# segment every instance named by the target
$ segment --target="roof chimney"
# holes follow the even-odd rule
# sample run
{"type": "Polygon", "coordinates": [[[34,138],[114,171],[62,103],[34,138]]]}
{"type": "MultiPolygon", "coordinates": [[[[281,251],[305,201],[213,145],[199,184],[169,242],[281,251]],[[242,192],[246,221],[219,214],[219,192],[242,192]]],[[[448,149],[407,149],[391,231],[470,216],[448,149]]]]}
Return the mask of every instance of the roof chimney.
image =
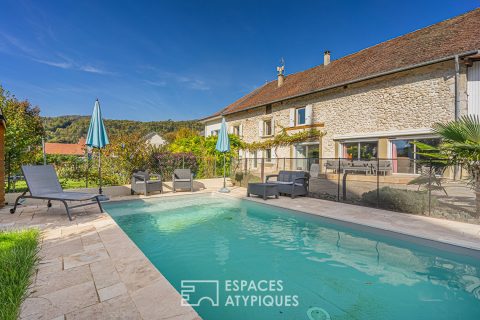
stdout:
{"type": "Polygon", "coordinates": [[[277,66],[278,78],[278,87],[282,86],[284,82],[285,77],[284,74],[284,68],[285,68],[283,64],[282,66],[278,67],[277,66]]]}
{"type": "Polygon", "coordinates": [[[324,52],[324,66],[328,65],[329,63],[330,65],[330,50],[329,52],[328,50],[324,52]]]}

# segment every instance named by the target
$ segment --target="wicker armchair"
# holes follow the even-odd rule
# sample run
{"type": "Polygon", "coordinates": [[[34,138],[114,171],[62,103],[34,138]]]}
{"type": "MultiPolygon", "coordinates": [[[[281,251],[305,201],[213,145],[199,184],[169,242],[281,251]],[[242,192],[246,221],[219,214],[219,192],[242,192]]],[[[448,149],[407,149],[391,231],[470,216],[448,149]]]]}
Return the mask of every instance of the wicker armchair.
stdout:
{"type": "Polygon", "coordinates": [[[190,189],[191,192],[193,192],[193,174],[190,169],[175,169],[173,175],[172,173],[172,178],[173,192],[176,192],[177,189],[190,189]]]}
{"type": "Polygon", "coordinates": [[[132,175],[131,182],[131,194],[142,194],[147,195],[152,192],[158,191],[163,192],[162,180],[160,175],[156,174],[151,174],[147,172],[137,171],[132,175]]]}

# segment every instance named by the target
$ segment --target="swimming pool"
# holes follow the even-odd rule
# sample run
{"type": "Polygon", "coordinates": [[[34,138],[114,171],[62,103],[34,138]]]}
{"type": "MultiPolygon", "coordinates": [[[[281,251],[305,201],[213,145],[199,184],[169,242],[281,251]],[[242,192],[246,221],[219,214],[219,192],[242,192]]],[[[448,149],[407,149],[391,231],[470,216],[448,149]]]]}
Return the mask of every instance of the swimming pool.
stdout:
{"type": "Polygon", "coordinates": [[[179,292],[188,292],[189,300],[199,314],[204,320],[229,319],[370,319],[478,319],[480,314],[480,262],[478,258],[426,246],[421,243],[362,228],[356,228],[323,218],[245,200],[201,194],[107,203],[105,209],[159,270],[179,292]]]}

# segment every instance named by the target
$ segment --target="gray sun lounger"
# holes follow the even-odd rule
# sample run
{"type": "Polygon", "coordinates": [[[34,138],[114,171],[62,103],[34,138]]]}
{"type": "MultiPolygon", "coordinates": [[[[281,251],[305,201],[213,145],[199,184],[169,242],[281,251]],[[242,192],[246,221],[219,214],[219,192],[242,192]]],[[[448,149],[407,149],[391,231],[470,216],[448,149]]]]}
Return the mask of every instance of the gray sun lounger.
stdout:
{"type": "Polygon", "coordinates": [[[61,201],[65,206],[68,216],[71,222],[72,218],[69,209],[94,204],[91,202],[73,206],[68,205],[67,201],[85,201],[95,199],[99,207],[101,212],[104,212],[99,199],[100,194],[95,194],[79,192],[67,192],[63,191],[54,168],[52,165],[30,165],[28,166],[22,166],[22,171],[27,184],[27,191],[24,192],[16,199],[14,206],[10,211],[11,214],[15,213],[17,206],[21,198],[25,199],[27,198],[48,200],[47,206],[51,208],[51,201],[61,201]],[[28,190],[31,195],[26,195],[28,190]]]}

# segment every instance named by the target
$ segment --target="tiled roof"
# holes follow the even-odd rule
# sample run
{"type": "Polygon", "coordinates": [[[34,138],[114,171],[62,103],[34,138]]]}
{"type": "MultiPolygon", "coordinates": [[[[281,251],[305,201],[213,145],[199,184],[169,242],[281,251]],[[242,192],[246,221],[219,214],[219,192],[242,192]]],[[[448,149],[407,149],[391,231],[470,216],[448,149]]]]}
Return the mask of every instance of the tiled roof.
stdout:
{"type": "Polygon", "coordinates": [[[85,155],[85,139],[81,138],[77,144],[57,143],[45,143],[45,152],[46,154],[69,155],[78,155],[80,156],[85,155]]]}
{"type": "Polygon", "coordinates": [[[234,102],[210,117],[228,114],[286,99],[330,88],[347,83],[356,81],[404,68],[412,67],[431,61],[443,59],[474,50],[480,50],[480,8],[464,14],[396,38],[365,49],[358,52],[333,61],[327,66],[320,65],[307,70],[286,76],[284,83],[281,87],[277,87],[277,79],[266,84],[234,102]]]}

